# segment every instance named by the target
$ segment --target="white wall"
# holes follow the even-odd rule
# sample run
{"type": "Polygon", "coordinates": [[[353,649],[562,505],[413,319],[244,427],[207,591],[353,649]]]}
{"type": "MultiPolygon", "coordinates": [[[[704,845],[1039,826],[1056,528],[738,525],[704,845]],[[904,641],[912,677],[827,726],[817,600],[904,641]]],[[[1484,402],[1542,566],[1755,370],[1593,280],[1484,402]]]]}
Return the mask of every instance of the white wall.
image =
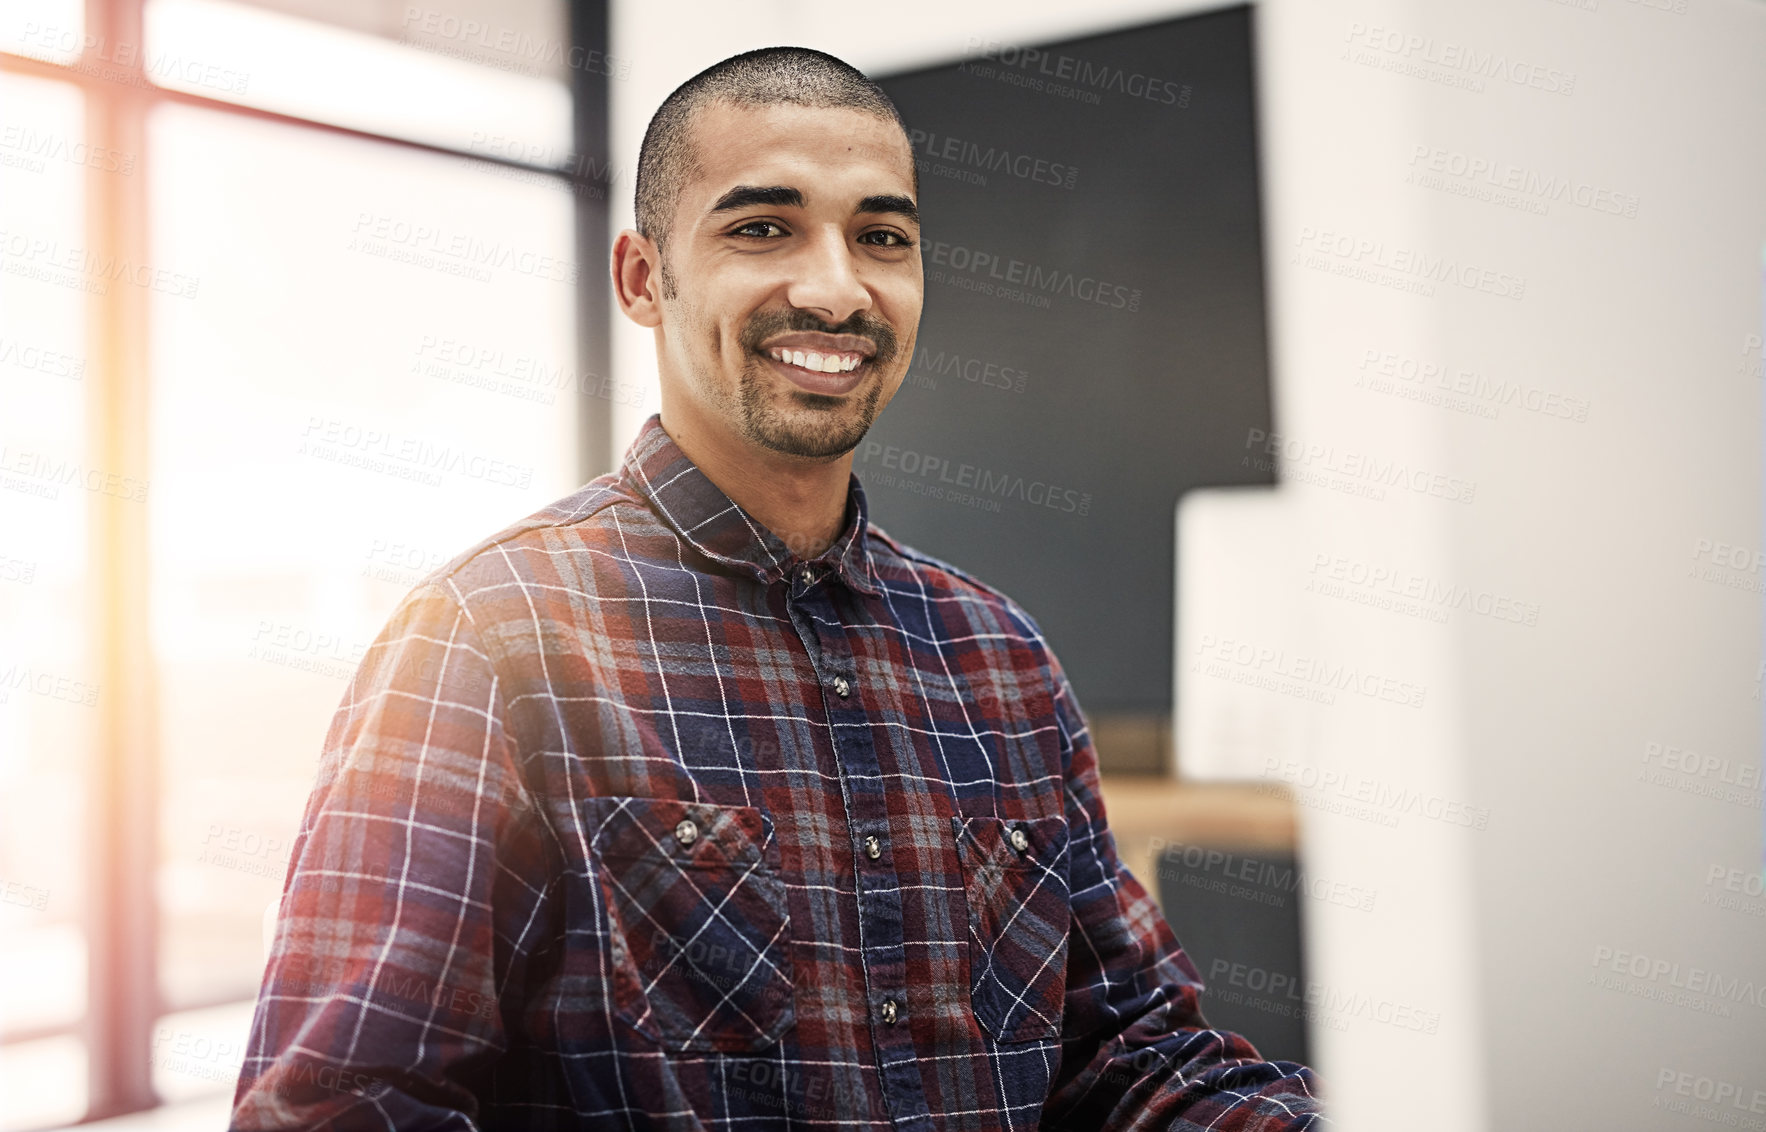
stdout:
{"type": "MultiPolygon", "coordinates": [[[[1430,1096],[1455,1098],[1432,1123],[1466,1128],[1706,1127],[1699,1098],[1766,1090],[1766,904],[1759,893],[1760,862],[1760,253],[1766,239],[1766,7],[1743,0],[1501,0],[1491,3],[1276,3],[1259,8],[1278,433],[1288,501],[1243,519],[1261,545],[1280,548],[1200,594],[1186,642],[1212,626],[1216,661],[1235,624],[1283,657],[1290,684],[1260,693],[1209,674],[1189,679],[1179,711],[1217,721],[1224,706],[1261,694],[1281,751],[1186,752],[1298,786],[1308,866],[1378,894],[1372,914],[1323,900],[1310,903],[1308,954],[1323,994],[1347,999],[1346,1029],[1315,1028],[1321,1064],[1348,1127],[1403,1127],[1430,1096]],[[1365,1018],[1354,995],[1439,1018],[1436,1034],[1365,1018]],[[1324,704],[1296,698],[1339,664],[1369,679],[1324,704]],[[1417,294],[1409,264],[1451,259],[1468,273],[1417,294]],[[1465,86],[1467,61],[1505,60],[1480,89],[1465,86]],[[1385,477],[1383,460],[1416,478],[1357,495],[1385,477]]],[[[1179,537],[1203,557],[1227,500],[1194,500],[1179,537]]],[[[1727,1112],[1766,1127],[1766,1093],[1727,1112]]]]}
{"type": "MultiPolygon", "coordinates": [[[[1760,896],[1761,498],[1761,258],[1766,222],[1766,6],[1752,0],[1265,1],[1256,10],[1277,443],[1248,436],[1247,456],[1277,459],[1284,483],[1276,493],[1206,493],[1181,504],[1178,680],[1185,769],[1221,775],[1265,774],[1297,786],[1306,860],[1314,879],[1375,895],[1372,911],[1323,898],[1307,902],[1315,1048],[1341,1128],[1440,1128],[1746,1128],[1766,1072],[1766,897],[1760,896]],[[1695,1106],[1732,1091],[1742,1099],[1731,1125],[1695,1106]],[[1463,274],[1415,286],[1444,259],[1463,274]]],[[[911,4],[884,12],[779,3],[616,6],[614,50],[635,64],[615,90],[614,159],[629,171],[649,113],[675,84],[722,56],[775,41],[818,46],[873,70],[958,57],[972,38],[1025,42],[1163,18],[1187,10],[1173,5],[911,4]]],[[[614,351],[619,374],[655,377],[649,337],[622,326],[614,351]]],[[[655,402],[621,420],[621,446],[655,402]]]]}

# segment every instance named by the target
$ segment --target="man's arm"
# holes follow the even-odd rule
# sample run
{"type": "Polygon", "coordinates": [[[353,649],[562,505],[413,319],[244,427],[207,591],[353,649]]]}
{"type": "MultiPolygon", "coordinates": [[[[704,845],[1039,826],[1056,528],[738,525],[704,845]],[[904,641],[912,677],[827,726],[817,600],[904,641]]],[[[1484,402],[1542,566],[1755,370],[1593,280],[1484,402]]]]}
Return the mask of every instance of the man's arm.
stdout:
{"type": "Polygon", "coordinates": [[[407,596],[365,656],[330,726],[320,773],[298,835],[236,1095],[232,1129],[471,1128],[476,1105],[470,1083],[506,1047],[500,996],[518,977],[545,918],[546,877],[557,873],[542,820],[523,784],[496,671],[473,624],[451,590],[433,584],[407,596]]]}
{"type": "Polygon", "coordinates": [[[1119,860],[1105,817],[1089,724],[1058,661],[1048,652],[1057,689],[1055,704],[1067,763],[1065,812],[1070,832],[1072,913],[1061,1069],[1043,1111],[1045,1129],[1208,1129],[1214,1132],[1292,1132],[1323,1127],[1315,1075],[1297,1063],[1264,1061],[1242,1036],[1209,1028],[1198,1006],[1201,978],[1150,895],[1119,860]]]}

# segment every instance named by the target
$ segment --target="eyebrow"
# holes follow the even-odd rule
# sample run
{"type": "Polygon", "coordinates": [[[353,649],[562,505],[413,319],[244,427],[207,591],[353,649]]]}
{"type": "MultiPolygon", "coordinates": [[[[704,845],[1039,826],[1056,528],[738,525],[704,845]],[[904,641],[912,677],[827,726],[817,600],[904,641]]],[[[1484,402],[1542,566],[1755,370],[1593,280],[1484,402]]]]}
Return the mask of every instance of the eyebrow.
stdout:
{"type": "MultiPolygon", "coordinates": [[[[710,214],[740,210],[758,206],[805,207],[805,197],[799,189],[788,186],[754,186],[740,185],[728,191],[716,200],[709,210],[710,214]]],[[[916,204],[910,197],[894,194],[878,194],[862,198],[855,209],[855,214],[878,213],[899,215],[918,224],[920,219],[916,204]]]]}
{"type": "Polygon", "coordinates": [[[740,210],[756,206],[780,206],[802,208],[805,202],[802,193],[797,189],[785,186],[760,187],[740,185],[723,194],[710,208],[710,213],[740,210]]]}
{"type": "Polygon", "coordinates": [[[884,194],[869,196],[860,201],[855,213],[876,213],[895,214],[918,224],[920,219],[916,204],[911,198],[903,195],[884,194]]]}

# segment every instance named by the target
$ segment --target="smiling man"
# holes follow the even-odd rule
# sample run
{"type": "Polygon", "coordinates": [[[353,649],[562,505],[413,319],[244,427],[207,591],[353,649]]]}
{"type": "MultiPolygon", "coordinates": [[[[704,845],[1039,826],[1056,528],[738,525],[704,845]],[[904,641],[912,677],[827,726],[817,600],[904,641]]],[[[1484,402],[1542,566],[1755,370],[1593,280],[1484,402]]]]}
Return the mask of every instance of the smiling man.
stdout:
{"type": "Polygon", "coordinates": [[[335,717],[296,846],[236,1100],[233,1128],[1306,1129],[1319,1123],[1313,1076],[1205,1023],[1197,973],[1144,888],[1121,866],[1105,819],[1088,722],[1034,618],[998,590],[872,525],[851,454],[904,381],[924,298],[914,162],[899,116],[878,87],[832,56],[782,47],[727,59],[675,90],[653,119],[639,162],[637,219],[612,250],[615,292],[626,315],[654,331],[663,397],[615,471],[461,554],[414,589],[368,652],[335,717]]]}

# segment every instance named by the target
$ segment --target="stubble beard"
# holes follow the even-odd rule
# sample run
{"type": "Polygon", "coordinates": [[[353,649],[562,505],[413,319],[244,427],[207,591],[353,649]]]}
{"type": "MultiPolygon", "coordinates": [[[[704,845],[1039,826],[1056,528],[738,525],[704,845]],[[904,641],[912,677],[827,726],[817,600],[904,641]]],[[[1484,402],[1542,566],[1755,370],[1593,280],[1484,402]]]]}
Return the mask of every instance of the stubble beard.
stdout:
{"type": "Polygon", "coordinates": [[[893,328],[878,317],[858,314],[839,327],[828,327],[804,310],[757,312],[739,332],[737,344],[745,356],[739,382],[736,420],[743,437],[751,443],[785,455],[828,461],[855,450],[875,421],[884,387],[883,373],[893,364],[899,343],[893,328]],[[857,390],[841,396],[818,394],[798,388],[769,368],[759,351],[760,343],[786,330],[811,330],[859,334],[871,339],[877,350],[867,364],[871,371],[857,390]],[[786,387],[782,394],[775,392],[782,384],[786,387]]]}
{"type": "Polygon", "coordinates": [[[882,386],[873,374],[862,389],[845,396],[821,395],[793,388],[780,395],[774,392],[782,379],[770,371],[761,360],[750,353],[740,378],[738,423],[742,433],[749,442],[783,454],[819,460],[835,459],[855,449],[876,419],[882,386]]]}

